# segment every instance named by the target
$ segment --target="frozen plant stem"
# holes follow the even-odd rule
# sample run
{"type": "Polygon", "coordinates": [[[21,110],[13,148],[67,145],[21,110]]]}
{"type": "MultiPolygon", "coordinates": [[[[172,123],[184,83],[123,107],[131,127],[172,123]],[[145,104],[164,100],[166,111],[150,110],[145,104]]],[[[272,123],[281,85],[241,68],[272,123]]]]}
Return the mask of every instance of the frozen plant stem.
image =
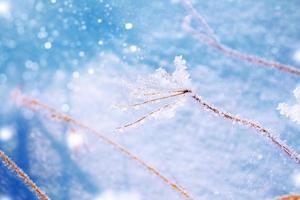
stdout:
{"type": "MultiPolygon", "coordinates": [[[[188,96],[195,100],[198,103],[207,110],[216,114],[221,117],[244,126],[249,127],[256,130],[263,136],[270,140],[274,145],[282,151],[289,157],[296,161],[296,163],[300,165],[300,156],[290,147],[278,138],[271,133],[270,131],[263,127],[258,123],[245,119],[239,117],[229,113],[227,113],[215,107],[203,100],[200,96],[193,93],[192,86],[187,70],[186,61],[180,56],[176,56],[174,60],[175,71],[171,74],[160,68],[155,73],[151,75],[143,86],[145,89],[142,94],[147,94],[154,90],[157,94],[161,89],[163,96],[156,98],[148,99],[144,102],[130,105],[129,107],[133,107],[136,105],[141,105],[146,106],[146,105],[155,103],[158,100],[169,100],[169,103],[151,112],[150,112],[131,123],[129,123],[118,128],[121,129],[139,125],[142,122],[151,117],[155,114],[161,114],[168,111],[167,109],[173,106],[173,111],[178,107],[185,104],[176,104],[176,100],[184,102],[185,97],[188,96]],[[153,81],[157,85],[163,85],[164,82],[166,87],[159,89],[161,88],[151,87],[151,84],[146,84],[153,81]]],[[[199,16],[200,21],[204,27],[208,26],[203,19],[199,16]]],[[[208,28],[207,33],[213,34],[213,31],[208,28]]],[[[214,37],[210,40],[216,41],[214,37]]],[[[296,91],[296,96],[298,96],[298,92],[296,91]]]]}
{"type": "Polygon", "coordinates": [[[155,110],[150,112],[136,120],[136,121],[126,124],[120,127],[117,127],[117,130],[121,131],[122,133],[123,129],[134,126],[140,123],[155,114],[171,106],[171,104],[167,104],[163,106],[158,108],[158,109],[155,110]]]}
{"type": "Polygon", "coordinates": [[[241,125],[249,127],[256,130],[257,131],[262,135],[266,137],[276,146],[288,156],[292,159],[296,161],[296,163],[300,165],[300,158],[298,154],[281,140],[273,135],[270,131],[266,129],[257,123],[246,119],[243,119],[232,114],[228,113],[225,112],[211,105],[205,101],[199,96],[195,94],[194,93],[191,97],[198,103],[207,110],[216,114],[221,117],[231,121],[234,122],[241,124],[241,125]]]}
{"type": "Polygon", "coordinates": [[[66,115],[47,105],[40,102],[35,99],[28,97],[24,96],[18,91],[13,93],[13,97],[15,98],[17,102],[26,107],[34,111],[38,111],[46,113],[51,119],[57,120],[68,124],[72,126],[77,127],[85,131],[94,135],[103,142],[119,152],[120,153],[128,157],[135,162],[157,177],[187,200],[194,200],[191,196],[183,187],[169,179],[153,167],[148,164],[132,153],[124,147],[108,138],[103,134],[74,119],[70,116],[66,115]]]}
{"type": "MultiPolygon", "coordinates": [[[[274,136],[271,132],[257,123],[246,119],[243,119],[239,117],[229,113],[223,111],[217,108],[205,101],[200,96],[193,93],[192,90],[187,89],[182,91],[180,94],[176,94],[176,96],[172,95],[172,93],[168,96],[164,96],[163,99],[174,98],[172,97],[184,98],[185,95],[189,94],[191,98],[195,100],[198,103],[204,108],[209,111],[212,112],[225,119],[256,130],[257,131],[263,136],[270,140],[273,144],[286,154],[287,156],[296,161],[296,163],[300,165],[300,156],[291,148],[278,138],[274,136]]],[[[120,130],[137,125],[142,121],[143,121],[150,117],[154,114],[158,112],[162,111],[167,107],[171,106],[171,104],[167,104],[164,106],[160,107],[157,109],[141,117],[137,120],[133,122],[127,124],[118,128],[120,130]]],[[[142,105],[147,104],[154,102],[152,98],[151,100],[142,103],[142,105]]]]}
{"type": "Polygon", "coordinates": [[[25,184],[30,189],[36,194],[39,199],[44,200],[50,200],[50,198],[35,184],[23,170],[18,167],[16,163],[7,156],[4,152],[0,150],[0,158],[1,158],[3,163],[10,169],[19,176],[19,177],[25,184]]]}
{"type": "Polygon", "coordinates": [[[177,90],[179,91],[168,92],[170,93],[166,96],[164,96],[148,100],[141,103],[138,103],[127,106],[128,107],[132,107],[144,105],[149,103],[156,102],[161,100],[168,99],[170,98],[179,96],[191,91],[187,90],[177,90]]]}
{"type": "Polygon", "coordinates": [[[184,6],[190,15],[186,17],[183,24],[183,28],[187,31],[191,33],[195,38],[204,43],[220,51],[226,55],[238,59],[254,64],[274,68],[283,72],[295,75],[300,77],[300,70],[295,67],[284,64],[258,57],[254,55],[251,55],[238,51],[227,46],[218,41],[212,29],[208,24],[204,18],[204,17],[200,15],[189,0],[181,0],[184,6]],[[202,29],[198,30],[192,27],[191,22],[193,18],[198,22],[202,29]]]}
{"type": "MultiPolygon", "coordinates": [[[[167,91],[168,95],[159,97],[157,98],[150,99],[146,101],[139,103],[134,104],[126,106],[122,106],[127,108],[133,107],[140,106],[148,104],[167,99],[170,99],[176,97],[182,96],[188,93],[191,93],[191,90],[185,89],[180,89],[182,90],[167,91]]],[[[172,103],[168,103],[170,104],[164,104],[166,105],[162,106],[155,110],[150,112],[136,120],[135,121],[124,125],[116,128],[118,130],[122,132],[125,128],[136,126],[147,119],[152,117],[152,116],[169,108],[172,107],[172,103]]]]}

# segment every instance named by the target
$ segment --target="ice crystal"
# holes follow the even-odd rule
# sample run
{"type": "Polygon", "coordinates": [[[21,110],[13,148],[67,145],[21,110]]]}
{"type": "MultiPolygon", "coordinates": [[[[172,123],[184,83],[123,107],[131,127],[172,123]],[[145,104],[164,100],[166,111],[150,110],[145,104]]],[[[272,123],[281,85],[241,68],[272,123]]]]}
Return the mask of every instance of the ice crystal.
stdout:
{"type": "Polygon", "coordinates": [[[175,69],[173,73],[168,73],[164,68],[158,68],[155,72],[145,79],[146,78],[139,77],[136,84],[131,87],[133,96],[140,98],[146,98],[152,96],[158,96],[167,95],[173,92],[176,92],[191,88],[191,83],[190,76],[187,70],[186,61],[180,56],[176,56],[173,63],[174,63],[175,69]]]}
{"type": "Polygon", "coordinates": [[[285,103],[281,103],[279,104],[277,109],[280,111],[280,114],[284,115],[289,118],[293,121],[299,124],[300,124],[300,86],[298,86],[293,92],[294,95],[297,101],[297,103],[293,105],[289,105],[285,103]]]}
{"type": "Polygon", "coordinates": [[[186,94],[191,93],[191,83],[190,76],[187,70],[186,61],[180,56],[176,56],[173,63],[175,67],[174,73],[168,73],[164,68],[159,68],[152,74],[146,78],[138,78],[137,83],[129,86],[132,90],[131,94],[134,99],[139,99],[141,102],[118,107],[124,110],[131,108],[138,109],[149,104],[160,104],[157,109],[154,110],[141,117],[137,120],[131,123],[129,123],[119,128],[119,130],[123,130],[128,127],[134,127],[138,126],[142,124],[148,119],[152,118],[156,119],[167,118],[171,118],[175,115],[177,108],[185,104],[185,98],[183,98],[186,94]],[[164,104],[160,103],[167,102],[164,104]]]}

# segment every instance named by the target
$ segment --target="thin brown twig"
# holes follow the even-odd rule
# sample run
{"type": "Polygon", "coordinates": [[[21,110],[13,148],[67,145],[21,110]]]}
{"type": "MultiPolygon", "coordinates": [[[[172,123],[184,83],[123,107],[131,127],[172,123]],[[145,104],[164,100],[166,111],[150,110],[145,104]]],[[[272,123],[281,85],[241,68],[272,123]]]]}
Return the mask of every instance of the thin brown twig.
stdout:
{"type": "Polygon", "coordinates": [[[129,123],[126,124],[122,126],[116,128],[117,130],[121,130],[125,128],[131,127],[137,124],[143,122],[141,121],[145,120],[150,117],[164,109],[165,109],[171,106],[173,104],[167,104],[163,106],[158,108],[158,109],[155,110],[150,112],[136,120],[136,121],[129,123]]]}
{"type": "Polygon", "coordinates": [[[170,98],[179,96],[187,93],[188,92],[190,91],[183,90],[181,91],[174,91],[174,93],[169,95],[164,96],[151,99],[147,100],[143,102],[138,103],[129,105],[127,106],[126,104],[126,107],[134,107],[144,105],[150,103],[156,102],[161,100],[168,99],[170,98]]]}
{"type": "Polygon", "coordinates": [[[266,137],[276,146],[282,151],[289,157],[295,161],[296,161],[296,163],[300,165],[300,156],[290,147],[278,138],[275,136],[268,130],[260,125],[259,123],[255,122],[245,119],[241,118],[230,113],[225,112],[210,104],[203,100],[202,97],[195,94],[194,93],[191,97],[203,107],[209,111],[214,113],[223,118],[240,124],[251,128],[256,130],[257,131],[262,135],[266,137]]]}
{"type": "Polygon", "coordinates": [[[102,140],[106,144],[107,144],[122,154],[126,156],[137,163],[143,167],[148,171],[160,179],[183,197],[188,200],[193,200],[192,196],[181,186],[172,181],[165,176],[157,170],[132,153],[124,147],[110,139],[103,134],[74,119],[70,116],[66,115],[47,105],[42,103],[37,100],[23,95],[19,92],[15,92],[13,95],[15,99],[19,102],[24,106],[35,111],[41,111],[47,113],[51,118],[71,125],[79,128],[95,135],[98,139],[102,140]]]}
{"type": "Polygon", "coordinates": [[[1,158],[3,163],[15,173],[18,175],[20,179],[24,182],[26,186],[36,194],[39,199],[44,200],[50,200],[50,199],[29,177],[20,167],[18,167],[16,163],[11,159],[2,151],[0,149],[0,158],[1,158]]]}
{"type": "Polygon", "coordinates": [[[238,59],[254,64],[262,66],[274,68],[283,72],[295,75],[300,76],[300,69],[296,68],[296,67],[269,60],[257,56],[244,53],[231,48],[223,44],[217,40],[212,29],[208,24],[204,18],[198,13],[189,0],[182,0],[183,4],[186,9],[191,15],[191,16],[186,17],[183,24],[183,28],[187,31],[193,34],[195,38],[204,43],[224,53],[224,54],[232,57],[238,59]],[[191,27],[191,23],[192,17],[195,18],[198,23],[204,27],[205,34],[191,27]]]}
{"type": "MultiPolygon", "coordinates": [[[[155,102],[160,100],[164,100],[169,99],[174,97],[178,97],[184,95],[188,94],[186,93],[191,93],[192,91],[188,89],[180,89],[176,90],[172,90],[165,92],[168,93],[169,93],[169,95],[161,97],[148,100],[141,103],[133,104],[125,107],[131,107],[143,105],[155,102]]],[[[170,103],[163,106],[162,106],[155,110],[150,112],[143,116],[139,118],[135,121],[116,128],[117,130],[121,130],[121,131],[125,128],[131,127],[143,121],[157,113],[173,105],[170,103]]]]}
{"type": "MultiPolygon", "coordinates": [[[[186,91],[186,89],[179,89],[177,90],[172,90],[162,91],[154,92],[150,92],[142,93],[141,91],[142,96],[159,96],[159,95],[161,96],[166,94],[181,93],[186,91]]],[[[141,94],[139,93],[135,93],[139,95],[141,94]]]]}

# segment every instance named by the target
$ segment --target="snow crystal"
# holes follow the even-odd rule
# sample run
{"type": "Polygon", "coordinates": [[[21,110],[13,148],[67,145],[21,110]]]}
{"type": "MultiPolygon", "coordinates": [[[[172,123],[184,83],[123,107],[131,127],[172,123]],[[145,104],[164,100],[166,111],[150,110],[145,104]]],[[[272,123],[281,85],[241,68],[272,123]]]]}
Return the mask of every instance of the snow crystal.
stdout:
{"type": "Polygon", "coordinates": [[[293,92],[294,95],[297,101],[297,104],[291,105],[289,105],[285,103],[280,103],[277,108],[280,112],[280,114],[284,115],[289,118],[293,121],[299,124],[300,124],[300,86],[298,86],[293,92]]]}
{"type": "Polygon", "coordinates": [[[131,94],[134,98],[143,100],[143,102],[134,104],[127,106],[119,106],[122,108],[131,108],[138,109],[143,108],[149,104],[154,104],[158,105],[157,108],[148,113],[140,118],[134,122],[125,125],[119,128],[122,129],[128,127],[136,127],[142,124],[148,119],[154,118],[155,119],[170,118],[174,117],[177,109],[178,108],[185,104],[185,96],[190,90],[191,82],[189,73],[187,71],[186,61],[180,56],[176,56],[174,60],[174,64],[175,68],[174,72],[170,74],[164,68],[159,68],[152,74],[146,79],[142,78],[138,78],[136,85],[128,85],[132,90],[131,94]],[[162,106],[161,103],[166,103],[162,106]]]}
{"type": "Polygon", "coordinates": [[[81,51],[80,50],[79,55],[80,57],[84,57],[85,56],[85,52],[81,51]]]}
{"type": "Polygon", "coordinates": [[[174,73],[170,74],[163,68],[158,68],[155,72],[154,74],[150,75],[150,76],[147,82],[148,88],[152,87],[148,85],[156,86],[155,85],[160,87],[160,89],[169,90],[175,90],[186,89],[191,88],[192,84],[191,83],[190,76],[187,70],[186,61],[181,57],[183,56],[176,56],[173,63],[175,67],[174,73]]]}
{"type": "Polygon", "coordinates": [[[138,49],[136,45],[131,45],[130,48],[131,53],[132,52],[136,52],[138,49]]]}
{"type": "Polygon", "coordinates": [[[98,43],[99,45],[103,45],[103,41],[101,40],[99,40],[98,43]]]}
{"type": "Polygon", "coordinates": [[[294,95],[298,102],[299,104],[300,102],[300,87],[297,87],[293,92],[294,95]]]}
{"type": "Polygon", "coordinates": [[[46,42],[44,45],[45,49],[50,49],[52,47],[52,43],[50,42],[46,42]]]}
{"type": "Polygon", "coordinates": [[[131,23],[126,23],[125,25],[125,29],[128,30],[132,29],[133,28],[133,24],[131,23]]]}
{"type": "Polygon", "coordinates": [[[174,64],[176,68],[172,75],[174,83],[175,82],[176,82],[183,87],[190,87],[191,85],[190,76],[188,72],[187,71],[186,61],[181,57],[183,56],[176,56],[174,60],[174,64]]]}

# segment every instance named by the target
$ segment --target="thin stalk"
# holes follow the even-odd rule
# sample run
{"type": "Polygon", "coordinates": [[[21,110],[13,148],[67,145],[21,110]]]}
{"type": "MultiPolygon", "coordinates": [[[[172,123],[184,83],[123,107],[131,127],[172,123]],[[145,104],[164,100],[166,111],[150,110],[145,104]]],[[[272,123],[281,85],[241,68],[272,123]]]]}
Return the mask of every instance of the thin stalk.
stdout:
{"type": "Polygon", "coordinates": [[[94,135],[103,142],[135,162],[146,169],[149,172],[157,177],[183,197],[188,200],[194,200],[191,196],[188,191],[187,191],[181,186],[172,181],[165,176],[153,167],[148,164],[137,156],[132,153],[124,147],[105,136],[105,135],[86,125],[65,114],[58,111],[54,108],[42,103],[35,99],[21,95],[21,92],[15,92],[13,95],[16,100],[22,105],[34,111],[38,111],[45,112],[51,118],[68,124],[79,128],[85,131],[94,135]]]}
{"type": "Polygon", "coordinates": [[[26,186],[36,194],[39,199],[44,200],[50,200],[50,199],[29,177],[20,167],[18,167],[16,163],[11,159],[2,151],[0,149],[0,158],[1,158],[3,163],[10,169],[19,176],[20,180],[24,182],[26,186]]]}
{"type": "MultiPolygon", "coordinates": [[[[125,107],[131,107],[141,106],[147,104],[152,103],[166,99],[173,98],[171,97],[176,97],[184,94],[190,91],[183,90],[181,91],[174,91],[173,94],[171,94],[164,96],[159,97],[147,100],[143,102],[129,105],[125,107]]],[[[126,106],[122,106],[124,107],[126,106]]]]}
{"type": "MultiPolygon", "coordinates": [[[[132,107],[144,105],[156,102],[162,100],[170,99],[172,98],[186,95],[187,93],[191,93],[192,91],[188,89],[178,89],[180,90],[168,91],[166,92],[170,94],[169,95],[151,99],[143,102],[142,103],[138,103],[127,106],[126,106],[127,108],[132,107]]],[[[156,114],[172,106],[172,105],[170,102],[169,104],[165,104],[165,105],[158,108],[144,115],[133,122],[125,124],[125,125],[116,128],[116,129],[122,132],[124,128],[126,128],[131,127],[143,122],[147,119],[156,114]]]]}
{"type": "Polygon", "coordinates": [[[163,106],[158,108],[158,109],[155,110],[150,112],[145,115],[144,115],[138,119],[133,122],[126,124],[122,126],[115,128],[120,131],[121,131],[125,128],[131,127],[140,123],[149,118],[155,114],[162,111],[163,110],[167,108],[172,106],[171,104],[167,104],[163,106]]]}
{"type": "Polygon", "coordinates": [[[300,69],[296,68],[296,67],[284,64],[249,54],[243,53],[237,50],[231,48],[225,45],[218,41],[215,35],[213,29],[209,25],[203,16],[200,15],[189,0],[181,0],[184,6],[190,15],[190,16],[186,17],[183,24],[183,28],[190,33],[201,42],[202,42],[220,51],[226,55],[232,57],[236,59],[242,60],[250,63],[272,68],[279,70],[283,72],[295,75],[300,77],[300,69]],[[191,23],[193,17],[204,29],[202,32],[192,27],[191,23]]]}
{"type": "Polygon", "coordinates": [[[194,93],[191,97],[198,103],[207,110],[214,113],[223,118],[247,127],[254,129],[263,136],[267,138],[269,140],[289,157],[295,161],[296,161],[296,163],[300,165],[300,156],[290,147],[278,138],[275,136],[268,130],[260,125],[259,123],[251,121],[250,120],[241,118],[230,113],[225,112],[210,104],[202,99],[202,97],[195,94],[194,93]]]}

